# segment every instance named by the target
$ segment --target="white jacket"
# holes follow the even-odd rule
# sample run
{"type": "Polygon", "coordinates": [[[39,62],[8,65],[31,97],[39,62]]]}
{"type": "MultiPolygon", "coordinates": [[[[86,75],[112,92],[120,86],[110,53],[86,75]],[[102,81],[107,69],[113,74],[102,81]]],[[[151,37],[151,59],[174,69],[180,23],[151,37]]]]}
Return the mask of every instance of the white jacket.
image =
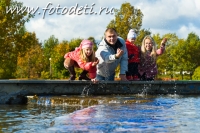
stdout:
{"type": "Polygon", "coordinates": [[[124,54],[118,59],[115,58],[115,54],[116,54],[114,49],[108,45],[107,44],[104,39],[102,40],[98,46],[98,48],[95,54],[96,54],[96,56],[99,60],[99,64],[97,66],[97,74],[103,76],[103,77],[107,77],[115,73],[115,71],[118,65],[120,65],[120,74],[125,74],[128,69],[128,56],[125,41],[120,37],[118,37],[118,40],[122,45],[121,49],[124,51],[124,54]]]}

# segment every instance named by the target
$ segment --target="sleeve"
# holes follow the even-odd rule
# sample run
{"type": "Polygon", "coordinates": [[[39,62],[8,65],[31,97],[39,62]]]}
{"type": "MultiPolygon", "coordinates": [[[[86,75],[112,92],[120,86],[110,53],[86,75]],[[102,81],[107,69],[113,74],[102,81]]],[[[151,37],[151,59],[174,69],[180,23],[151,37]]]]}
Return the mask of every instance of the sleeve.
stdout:
{"type": "Polygon", "coordinates": [[[99,45],[97,52],[97,57],[98,59],[98,54],[100,56],[105,63],[111,63],[115,61],[116,61],[115,55],[114,52],[112,54],[111,49],[108,48],[110,47],[106,47],[104,43],[106,42],[102,41],[99,45]]]}
{"type": "Polygon", "coordinates": [[[88,71],[89,78],[92,79],[96,77],[96,69],[97,71],[96,67],[94,67],[88,71]]]}
{"type": "Polygon", "coordinates": [[[67,58],[69,55],[69,53],[66,53],[64,56],[64,58],[67,58]]]}
{"type": "Polygon", "coordinates": [[[105,62],[107,63],[111,63],[115,61],[116,60],[115,55],[116,54],[112,54],[106,49],[105,49],[101,51],[100,54],[100,55],[105,62]]]}
{"type": "Polygon", "coordinates": [[[126,72],[127,70],[128,72],[128,52],[126,47],[125,42],[121,42],[123,45],[123,49],[124,53],[122,57],[121,56],[120,65],[120,74],[125,74],[126,72]]]}
{"type": "Polygon", "coordinates": [[[158,48],[156,52],[157,56],[159,55],[162,55],[163,54],[165,50],[165,46],[161,46],[159,49],[158,48]]]}
{"type": "Polygon", "coordinates": [[[77,62],[80,68],[82,68],[84,70],[88,71],[93,68],[92,63],[93,62],[85,62],[80,59],[77,61],[77,62]]]}

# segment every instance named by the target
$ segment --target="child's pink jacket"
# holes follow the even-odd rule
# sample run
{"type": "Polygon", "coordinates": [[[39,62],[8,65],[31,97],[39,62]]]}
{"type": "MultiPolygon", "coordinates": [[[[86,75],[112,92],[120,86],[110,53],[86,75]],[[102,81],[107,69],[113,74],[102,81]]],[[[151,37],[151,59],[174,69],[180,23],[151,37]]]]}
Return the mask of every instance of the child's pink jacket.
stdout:
{"type": "Polygon", "coordinates": [[[81,47],[77,47],[74,51],[69,52],[64,55],[64,58],[69,58],[77,62],[78,66],[82,69],[88,71],[89,77],[92,79],[96,77],[96,66],[92,66],[92,63],[94,62],[84,62],[80,57],[81,47]]]}

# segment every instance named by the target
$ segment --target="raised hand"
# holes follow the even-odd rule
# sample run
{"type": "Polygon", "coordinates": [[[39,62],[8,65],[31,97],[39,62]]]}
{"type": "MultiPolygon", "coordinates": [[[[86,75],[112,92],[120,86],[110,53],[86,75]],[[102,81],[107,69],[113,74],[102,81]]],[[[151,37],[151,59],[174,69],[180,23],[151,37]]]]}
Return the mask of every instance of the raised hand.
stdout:
{"type": "Polygon", "coordinates": [[[116,57],[118,58],[122,56],[124,52],[124,51],[118,48],[117,50],[116,57]]]}
{"type": "Polygon", "coordinates": [[[91,66],[96,66],[99,62],[99,60],[97,60],[91,64],[93,65],[91,66]]]}
{"type": "Polygon", "coordinates": [[[164,46],[165,46],[166,41],[167,43],[167,38],[163,38],[162,42],[161,40],[161,45],[164,46]]]}

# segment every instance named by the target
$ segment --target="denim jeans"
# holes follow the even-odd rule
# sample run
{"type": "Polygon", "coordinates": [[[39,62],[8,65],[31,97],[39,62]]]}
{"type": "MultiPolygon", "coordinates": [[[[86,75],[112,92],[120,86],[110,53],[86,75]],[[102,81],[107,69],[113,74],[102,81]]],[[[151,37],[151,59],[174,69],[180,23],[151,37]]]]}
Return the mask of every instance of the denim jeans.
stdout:
{"type": "Polygon", "coordinates": [[[115,73],[107,77],[103,77],[103,76],[97,74],[96,77],[97,80],[100,81],[104,81],[102,80],[107,81],[114,81],[115,75],[115,73]]]}

